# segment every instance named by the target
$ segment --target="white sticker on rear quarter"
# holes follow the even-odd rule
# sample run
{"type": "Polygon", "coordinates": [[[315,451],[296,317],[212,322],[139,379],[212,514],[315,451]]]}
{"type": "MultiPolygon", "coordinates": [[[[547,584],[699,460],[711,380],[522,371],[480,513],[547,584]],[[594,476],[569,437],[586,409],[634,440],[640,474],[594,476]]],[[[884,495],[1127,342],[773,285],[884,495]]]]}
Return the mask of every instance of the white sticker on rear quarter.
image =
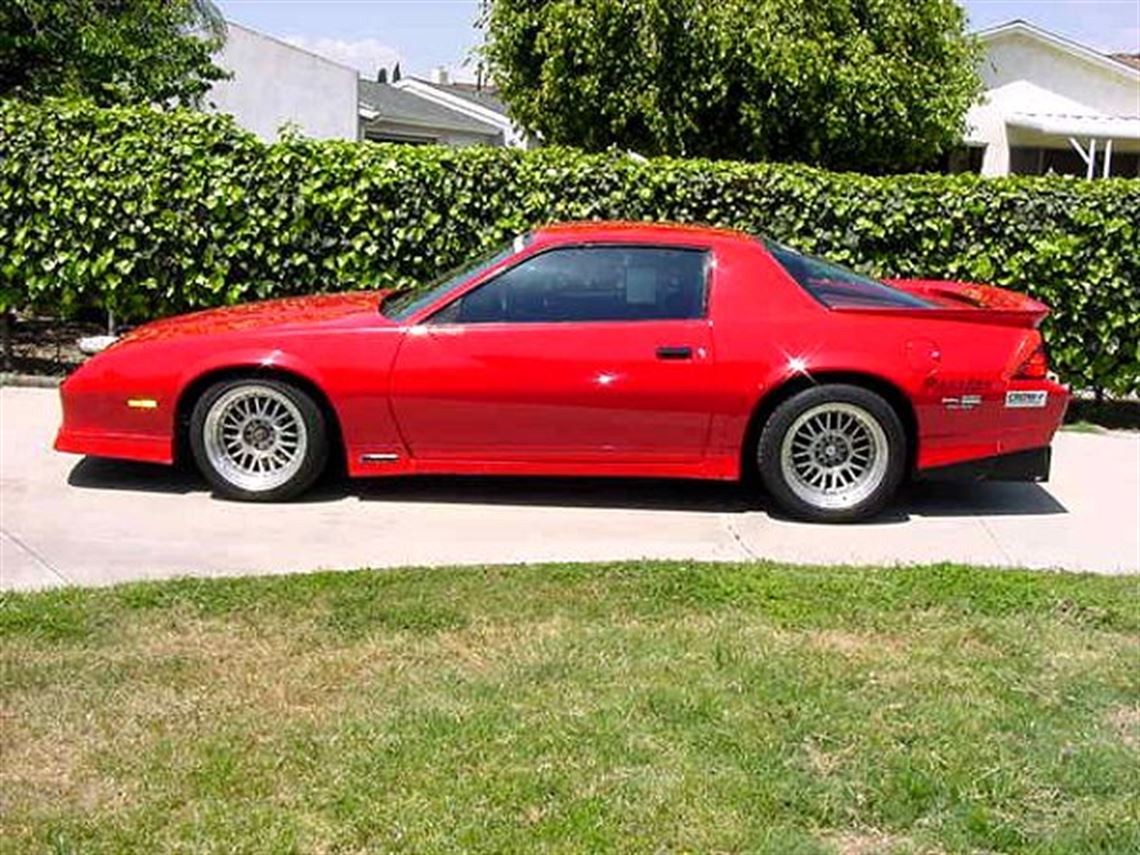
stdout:
{"type": "Polygon", "coordinates": [[[1007,391],[1005,401],[1006,408],[1042,408],[1046,406],[1048,394],[1046,391],[1025,391],[1007,391]]]}

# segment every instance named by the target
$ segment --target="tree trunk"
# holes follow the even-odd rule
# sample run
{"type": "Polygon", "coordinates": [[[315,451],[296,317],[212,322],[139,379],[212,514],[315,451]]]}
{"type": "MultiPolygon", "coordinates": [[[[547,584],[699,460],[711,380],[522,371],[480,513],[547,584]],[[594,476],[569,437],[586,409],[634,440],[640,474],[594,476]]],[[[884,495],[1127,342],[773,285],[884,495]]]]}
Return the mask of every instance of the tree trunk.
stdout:
{"type": "Polygon", "coordinates": [[[0,338],[2,338],[3,364],[3,370],[7,371],[11,371],[13,367],[14,314],[9,308],[0,313],[0,338]]]}

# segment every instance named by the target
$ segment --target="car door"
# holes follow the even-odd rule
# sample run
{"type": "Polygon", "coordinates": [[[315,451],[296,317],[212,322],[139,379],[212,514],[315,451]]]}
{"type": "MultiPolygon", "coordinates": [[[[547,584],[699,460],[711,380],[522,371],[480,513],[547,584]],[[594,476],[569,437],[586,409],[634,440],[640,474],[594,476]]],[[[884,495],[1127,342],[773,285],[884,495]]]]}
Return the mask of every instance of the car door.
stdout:
{"type": "Polygon", "coordinates": [[[412,456],[421,459],[645,463],[699,460],[705,451],[711,417],[713,353],[705,308],[709,274],[708,253],[698,248],[642,246],[562,246],[532,255],[460,298],[408,332],[396,358],[392,386],[393,410],[412,456]]]}

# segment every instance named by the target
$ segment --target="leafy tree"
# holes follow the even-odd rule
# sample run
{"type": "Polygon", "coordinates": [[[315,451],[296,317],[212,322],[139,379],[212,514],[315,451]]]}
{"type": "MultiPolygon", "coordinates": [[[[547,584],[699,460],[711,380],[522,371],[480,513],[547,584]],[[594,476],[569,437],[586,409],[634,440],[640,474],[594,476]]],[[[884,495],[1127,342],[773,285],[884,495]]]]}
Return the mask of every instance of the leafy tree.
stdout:
{"type": "Polygon", "coordinates": [[[397,62],[394,67],[392,75],[392,82],[394,83],[400,81],[402,76],[399,62],[397,62]]]}
{"type": "Polygon", "coordinates": [[[212,62],[211,55],[221,44],[225,31],[224,19],[210,0],[5,0],[0,5],[0,95],[32,100],[55,95],[87,97],[102,105],[125,103],[195,103],[214,81],[227,75],[212,62]]]}
{"type": "Polygon", "coordinates": [[[497,84],[516,121],[549,142],[599,150],[615,145],[648,154],[804,162],[836,168],[876,172],[906,171],[927,165],[960,140],[966,111],[982,90],[976,69],[978,42],[966,34],[964,11],[952,0],[490,0],[482,19],[487,38],[483,50],[497,84]]]}

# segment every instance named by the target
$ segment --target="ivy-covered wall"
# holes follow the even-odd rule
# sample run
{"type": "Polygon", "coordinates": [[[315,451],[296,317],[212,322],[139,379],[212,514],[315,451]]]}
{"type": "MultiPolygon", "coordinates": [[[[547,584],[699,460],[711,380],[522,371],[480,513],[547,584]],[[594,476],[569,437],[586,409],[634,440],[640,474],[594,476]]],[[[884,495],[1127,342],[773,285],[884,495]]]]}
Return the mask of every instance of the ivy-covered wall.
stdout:
{"type": "Polygon", "coordinates": [[[0,308],[38,308],[65,314],[94,305],[135,321],[202,307],[281,295],[421,283],[488,246],[544,222],[590,218],[704,222],[762,233],[874,274],[982,281],[1028,292],[1055,309],[1045,328],[1055,368],[1073,385],[1119,393],[1140,392],[1140,180],[1088,181],[1061,177],[986,179],[969,176],[914,175],[876,178],[779,165],[588,155],[566,150],[443,149],[297,140],[265,145],[218,116],[131,108],[103,109],[60,101],[42,106],[0,103],[0,308]]]}

